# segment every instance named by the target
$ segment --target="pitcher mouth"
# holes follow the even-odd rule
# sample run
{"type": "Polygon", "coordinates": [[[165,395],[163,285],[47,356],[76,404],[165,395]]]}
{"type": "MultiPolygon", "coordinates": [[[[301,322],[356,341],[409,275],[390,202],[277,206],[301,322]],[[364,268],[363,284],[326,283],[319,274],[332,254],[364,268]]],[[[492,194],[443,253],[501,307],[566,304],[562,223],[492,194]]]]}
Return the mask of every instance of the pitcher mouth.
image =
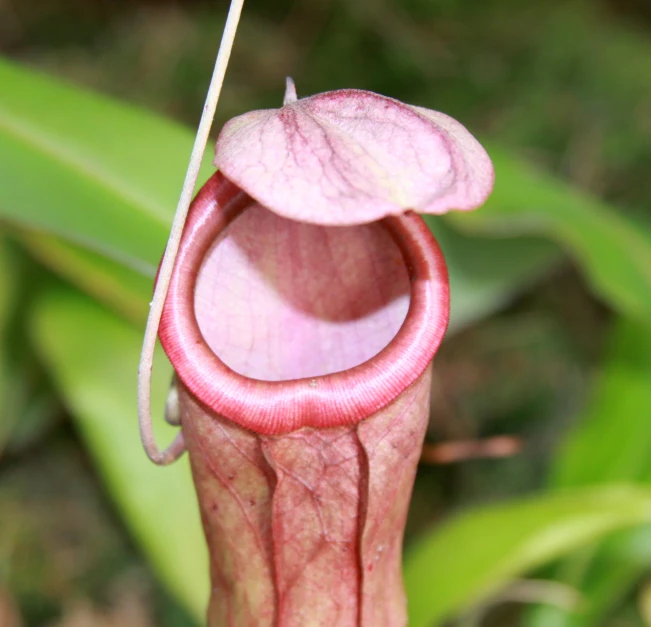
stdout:
{"type": "Polygon", "coordinates": [[[409,306],[402,324],[388,344],[363,362],[341,371],[276,381],[257,379],[235,371],[218,356],[204,336],[197,316],[195,293],[202,266],[215,240],[245,211],[256,202],[217,171],[201,189],[191,206],[162,317],[159,333],[160,340],[181,382],[196,399],[211,410],[243,427],[261,434],[278,435],[305,427],[324,428],[355,424],[367,418],[390,403],[422,374],[434,356],[443,338],[449,318],[449,285],[443,254],[423,220],[413,212],[386,218],[379,222],[401,253],[409,283],[409,306]]]}

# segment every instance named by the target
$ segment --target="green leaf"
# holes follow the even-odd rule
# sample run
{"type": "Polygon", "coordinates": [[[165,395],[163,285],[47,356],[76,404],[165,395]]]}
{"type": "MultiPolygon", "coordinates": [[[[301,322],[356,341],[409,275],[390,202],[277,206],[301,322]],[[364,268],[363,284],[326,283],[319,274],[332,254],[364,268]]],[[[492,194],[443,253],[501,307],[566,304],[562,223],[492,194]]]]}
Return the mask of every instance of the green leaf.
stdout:
{"type": "MultiPolygon", "coordinates": [[[[206,551],[187,456],[171,467],[161,468],[153,465],[146,457],[141,447],[137,424],[135,381],[141,344],[141,332],[71,289],[51,288],[36,299],[30,321],[33,341],[61,392],[111,494],[132,532],[151,561],[160,577],[197,618],[202,620],[208,597],[208,569],[206,551]]],[[[154,415],[162,421],[164,401],[170,380],[170,369],[159,352],[155,365],[152,392],[154,415]]],[[[166,427],[159,429],[161,441],[172,437],[173,429],[166,427]]]]}
{"type": "Polygon", "coordinates": [[[153,288],[153,280],[110,259],[92,251],[52,236],[45,235],[39,232],[22,230],[19,234],[19,239],[32,255],[49,268],[104,304],[112,310],[133,322],[145,324],[153,288]]]}
{"type": "Polygon", "coordinates": [[[61,412],[60,404],[35,357],[27,339],[24,324],[24,314],[28,299],[37,280],[30,261],[10,238],[0,232],[0,456],[6,452],[16,453],[42,436],[53,424],[61,412]]]}
{"type": "MultiPolygon", "coordinates": [[[[163,250],[170,221],[177,201],[192,145],[192,136],[183,127],[155,115],[23,69],[6,61],[0,61],[0,83],[3,87],[3,96],[0,102],[0,216],[17,223],[56,234],[152,276],[163,250]]],[[[205,178],[210,170],[207,166],[201,175],[205,178]]]]}
{"type": "Polygon", "coordinates": [[[606,620],[612,610],[626,598],[635,585],[648,570],[649,558],[647,547],[640,553],[639,549],[650,546],[651,527],[647,525],[635,529],[623,531],[562,561],[554,570],[554,577],[576,590],[583,602],[573,611],[547,605],[535,605],[524,615],[523,622],[528,627],[594,627],[606,620]]]}
{"type": "Polygon", "coordinates": [[[649,453],[649,442],[651,438],[651,328],[647,325],[619,319],[615,324],[602,371],[598,377],[593,395],[585,412],[574,429],[564,441],[554,461],[551,482],[553,486],[574,486],[623,481],[651,481],[651,457],[649,453]]]}
{"type": "Polygon", "coordinates": [[[601,488],[558,492],[507,504],[492,506],[468,512],[446,523],[412,546],[406,558],[405,579],[409,601],[410,627],[431,627],[450,617],[470,603],[474,603],[497,591],[513,577],[623,528],[651,521],[651,490],[630,486],[614,486],[601,488]]]}
{"type": "Polygon", "coordinates": [[[518,159],[507,154],[495,147],[488,147],[496,169],[495,190],[485,205],[477,211],[449,214],[449,218],[455,226],[474,233],[497,236],[535,235],[552,239],[566,249],[579,263],[595,292],[615,309],[639,320],[648,320],[651,315],[651,233],[603,203],[525,165],[518,159]]]}
{"type": "MultiPolygon", "coordinates": [[[[595,390],[589,404],[577,425],[565,440],[554,460],[551,473],[552,486],[573,487],[623,481],[651,482],[651,457],[648,452],[651,433],[651,329],[648,325],[619,319],[614,325],[602,371],[595,382],[595,390]]],[[[607,614],[631,589],[651,564],[651,554],[641,548],[651,545],[651,527],[644,527],[621,534],[616,538],[592,549],[588,554],[570,557],[555,568],[555,575],[566,583],[580,590],[585,601],[579,611],[570,613],[557,608],[543,606],[535,607],[526,618],[528,627],[590,627],[607,614]]]]}
{"type": "Polygon", "coordinates": [[[546,274],[561,261],[562,256],[557,246],[550,242],[534,238],[512,238],[492,239],[461,234],[455,231],[439,217],[424,216],[425,220],[437,239],[444,253],[449,272],[451,295],[451,315],[449,332],[457,331],[508,305],[513,298],[526,287],[530,286],[546,274]]]}

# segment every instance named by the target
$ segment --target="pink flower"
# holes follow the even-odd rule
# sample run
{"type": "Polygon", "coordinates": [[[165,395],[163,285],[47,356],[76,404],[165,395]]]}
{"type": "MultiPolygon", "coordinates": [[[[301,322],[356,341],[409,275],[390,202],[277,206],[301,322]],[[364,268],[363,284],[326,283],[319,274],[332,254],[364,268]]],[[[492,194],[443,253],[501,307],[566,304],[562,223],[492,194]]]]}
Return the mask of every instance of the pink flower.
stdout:
{"type": "Polygon", "coordinates": [[[219,170],[200,191],[191,208],[161,322],[160,339],[178,375],[182,428],[191,461],[211,558],[213,590],[209,611],[210,627],[397,627],[406,625],[406,609],[401,577],[401,542],[413,480],[428,419],[431,363],[448,322],[449,288],[442,252],[417,212],[442,213],[450,209],[472,209],[482,204],[492,189],[493,169],[486,152],[460,124],[447,116],[365,91],[342,90],[297,100],[291,83],[282,109],[247,113],[226,123],[218,140],[215,164],[219,170]]]}

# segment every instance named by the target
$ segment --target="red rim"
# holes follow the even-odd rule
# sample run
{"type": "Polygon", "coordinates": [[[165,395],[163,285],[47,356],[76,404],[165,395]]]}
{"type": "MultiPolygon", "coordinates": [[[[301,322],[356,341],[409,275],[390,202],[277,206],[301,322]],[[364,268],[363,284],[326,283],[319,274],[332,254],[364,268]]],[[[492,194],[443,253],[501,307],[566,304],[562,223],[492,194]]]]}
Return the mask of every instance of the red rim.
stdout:
{"type": "Polygon", "coordinates": [[[326,428],[354,424],[368,417],[391,402],[420,376],[434,356],[443,338],[449,318],[449,286],[447,272],[442,252],[422,219],[412,212],[381,221],[402,252],[411,281],[411,299],[406,319],[396,335],[386,347],[371,359],[346,371],[315,377],[282,381],[263,381],[249,378],[233,371],[211,350],[201,334],[194,312],[194,295],[197,276],[205,255],[219,233],[252,202],[251,198],[218,172],[202,187],[191,206],[162,317],[159,333],[161,342],[179,378],[192,394],[210,410],[260,434],[277,435],[305,427],[326,428]]]}

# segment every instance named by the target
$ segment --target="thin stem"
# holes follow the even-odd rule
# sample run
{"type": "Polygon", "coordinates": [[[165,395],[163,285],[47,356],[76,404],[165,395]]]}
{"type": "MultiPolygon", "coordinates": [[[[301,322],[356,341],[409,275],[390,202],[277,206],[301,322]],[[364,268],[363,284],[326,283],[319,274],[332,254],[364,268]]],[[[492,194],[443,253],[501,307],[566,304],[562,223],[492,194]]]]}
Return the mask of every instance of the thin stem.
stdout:
{"type": "Polygon", "coordinates": [[[567,612],[576,611],[582,601],[581,594],[574,588],[566,584],[555,581],[531,579],[527,580],[516,580],[507,588],[497,595],[478,605],[458,621],[457,627],[481,627],[489,611],[493,608],[504,603],[544,604],[556,607],[567,612]]]}
{"type": "Polygon", "coordinates": [[[141,437],[145,451],[150,459],[156,464],[165,465],[175,461],[185,450],[183,435],[180,431],[168,449],[161,451],[156,444],[152,426],[150,395],[154,352],[161,318],[171,279],[183,231],[215,113],[243,6],[245,0],[232,0],[229,11],[206,100],[192,151],[188,168],[172,225],[151,304],[145,332],[138,374],[138,410],[141,437]]]}

